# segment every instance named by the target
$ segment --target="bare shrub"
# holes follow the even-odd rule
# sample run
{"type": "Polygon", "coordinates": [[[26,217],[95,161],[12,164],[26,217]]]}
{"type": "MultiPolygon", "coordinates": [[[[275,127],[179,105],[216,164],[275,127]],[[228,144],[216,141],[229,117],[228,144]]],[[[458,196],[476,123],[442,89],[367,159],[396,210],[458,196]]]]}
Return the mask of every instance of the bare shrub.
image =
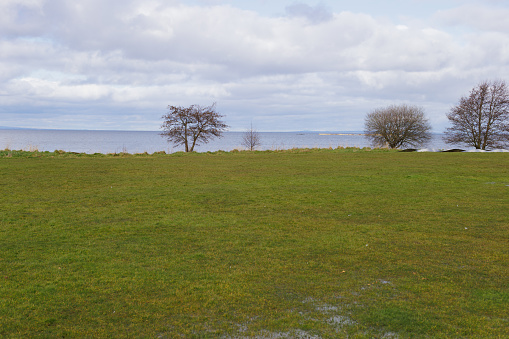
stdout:
{"type": "Polygon", "coordinates": [[[246,131],[243,135],[241,144],[245,147],[251,151],[253,151],[256,147],[261,145],[261,140],[260,135],[255,129],[254,131],[253,127],[251,123],[250,129],[246,131]]]}
{"type": "Polygon", "coordinates": [[[426,144],[431,138],[431,127],[428,121],[425,117],[423,109],[419,107],[406,105],[393,105],[383,108],[379,108],[368,114],[365,119],[365,133],[367,137],[375,147],[382,147],[387,146],[391,148],[396,148],[412,146],[416,147],[426,144]]]}

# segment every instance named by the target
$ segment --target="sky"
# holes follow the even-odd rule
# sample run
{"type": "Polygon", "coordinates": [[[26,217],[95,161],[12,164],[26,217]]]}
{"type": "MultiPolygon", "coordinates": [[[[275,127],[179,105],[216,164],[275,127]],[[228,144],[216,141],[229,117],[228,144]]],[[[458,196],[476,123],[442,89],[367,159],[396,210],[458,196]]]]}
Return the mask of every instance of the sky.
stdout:
{"type": "Polygon", "coordinates": [[[396,104],[416,105],[423,108],[435,132],[441,132],[449,125],[445,113],[482,80],[509,79],[509,2],[505,0],[358,0],[354,1],[332,0],[79,0],[1,0],[0,5],[0,126],[26,128],[112,130],[159,130],[168,106],[209,105],[216,102],[218,111],[232,131],[243,131],[251,126],[259,131],[363,131],[365,115],[374,109],[396,104]]]}

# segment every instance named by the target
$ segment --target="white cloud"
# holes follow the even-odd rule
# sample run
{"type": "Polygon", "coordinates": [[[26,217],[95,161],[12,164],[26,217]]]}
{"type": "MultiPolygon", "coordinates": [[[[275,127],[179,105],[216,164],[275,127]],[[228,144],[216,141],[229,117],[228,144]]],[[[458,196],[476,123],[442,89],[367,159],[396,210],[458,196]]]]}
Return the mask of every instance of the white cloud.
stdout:
{"type": "Polygon", "coordinates": [[[286,7],[286,15],[270,17],[228,5],[189,6],[175,1],[120,1],[86,0],[75,2],[60,0],[10,1],[0,4],[0,55],[0,98],[3,111],[36,111],[39,106],[70,110],[91,104],[109,119],[127,125],[119,116],[128,108],[138,120],[141,113],[149,120],[161,115],[168,104],[188,105],[194,103],[207,104],[215,100],[234,123],[229,124],[240,130],[254,117],[265,118],[258,128],[285,129],[329,129],[333,126],[352,126],[352,130],[362,128],[363,114],[375,106],[400,101],[426,105],[437,122],[444,113],[443,107],[455,103],[457,97],[483,78],[508,76],[509,41],[505,23],[488,23],[500,17],[490,6],[462,7],[436,14],[440,24],[422,21],[392,22],[367,13],[335,12],[322,5],[313,6],[297,3],[286,7]],[[461,24],[471,28],[459,36],[449,28],[461,24]],[[483,22],[474,22],[470,17],[477,9],[483,22]]]}

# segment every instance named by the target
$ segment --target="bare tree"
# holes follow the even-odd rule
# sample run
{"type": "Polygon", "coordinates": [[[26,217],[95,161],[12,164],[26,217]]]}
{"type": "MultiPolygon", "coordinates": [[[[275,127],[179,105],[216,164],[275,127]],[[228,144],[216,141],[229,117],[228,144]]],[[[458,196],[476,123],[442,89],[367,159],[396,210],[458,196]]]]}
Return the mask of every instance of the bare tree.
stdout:
{"type": "Polygon", "coordinates": [[[509,145],[509,90],[505,82],[500,80],[494,81],[484,81],[470,91],[470,95],[461,98],[459,104],[451,109],[447,116],[452,126],[446,129],[444,140],[445,142],[455,144],[463,144],[484,150],[488,147],[503,147],[509,145]]]}
{"type": "Polygon", "coordinates": [[[245,132],[244,133],[242,139],[242,145],[247,148],[251,151],[253,151],[256,147],[261,145],[261,141],[259,133],[255,130],[254,131],[253,127],[251,123],[250,129],[245,132]]]}
{"type": "Polygon", "coordinates": [[[185,145],[185,152],[193,152],[195,146],[208,142],[215,137],[219,137],[228,127],[224,122],[220,120],[223,116],[218,113],[215,108],[216,103],[205,107],[197,105],[192,105],[188,107],[174,106],[168,106],[168,114],[161,116],[164,120],[161,128],[164,130],[160,134],[168,139],[168,142],[172,142],[176,145],[185,145]]]}
{"type": "Polygon", "coordinates": [[[393,105],[383,108],[379,108],[368,114],[365,119],[365,132],[367,137],[375,147],[382,147],[387,145],[391,148],[395,148],[411,146],[417,147],[426,144],[431,138],[431,127],[424,115],[423,109],[416,106],[404,105],[393,105]]]}

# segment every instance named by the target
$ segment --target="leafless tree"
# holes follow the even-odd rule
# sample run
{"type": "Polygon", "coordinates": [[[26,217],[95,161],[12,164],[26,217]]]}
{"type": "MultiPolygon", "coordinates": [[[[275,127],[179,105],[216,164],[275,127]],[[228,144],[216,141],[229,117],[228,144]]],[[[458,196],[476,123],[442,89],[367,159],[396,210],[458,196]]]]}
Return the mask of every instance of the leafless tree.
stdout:
{"type": "Polygon", "coordinates": [[[469,95],[460,99],[459,104],[451,109],[447,116],[452,126],[446,129],[444,140],[445,142],[455,144],[463,144],[480,149],[503,147],[509,145],[509,90],[505,82],[500,80],[493,81],[484,81],[471,90],[469,95]]]}
{"type": "Polygon", "coordinates": [[[425,117],[423,109],[419,107],[402,104],[403,105],[393,105],[383,108],[379,108],[368,114],[365,119],[365,134],[375,147],[382,147],[387,145],[391,148],[395,148],[412,146],[416,147],[426,144],[431,138],[431,127],[428,121],[425,117]]]}
{"type": "Polygon", "coordinates": [[[160,134],[168,139],[168,142],[172,142],[176,145],[185,145],[185,152],[193,152],[195,146],[208,142],[215,137],[219,137],[228,127],[224,122],[220,120],[223,116],[218,113],[215,108],[216,103],[205,107],[197,105],[192,105],[188,107],[174,106],[168,106],[168,114],[161,116],[164,119],[161,128],[164,130],[160,134]]]}
{"type": "Polygon", "coordinates": [[[245,132],[244,133],[242,139],[242,145],[251,151],[253,151],[256,147],[261,145],[261,140],[260,135],[255,129],[254,131],[253,127],[251,123],[250,129],[245,132]]]}

